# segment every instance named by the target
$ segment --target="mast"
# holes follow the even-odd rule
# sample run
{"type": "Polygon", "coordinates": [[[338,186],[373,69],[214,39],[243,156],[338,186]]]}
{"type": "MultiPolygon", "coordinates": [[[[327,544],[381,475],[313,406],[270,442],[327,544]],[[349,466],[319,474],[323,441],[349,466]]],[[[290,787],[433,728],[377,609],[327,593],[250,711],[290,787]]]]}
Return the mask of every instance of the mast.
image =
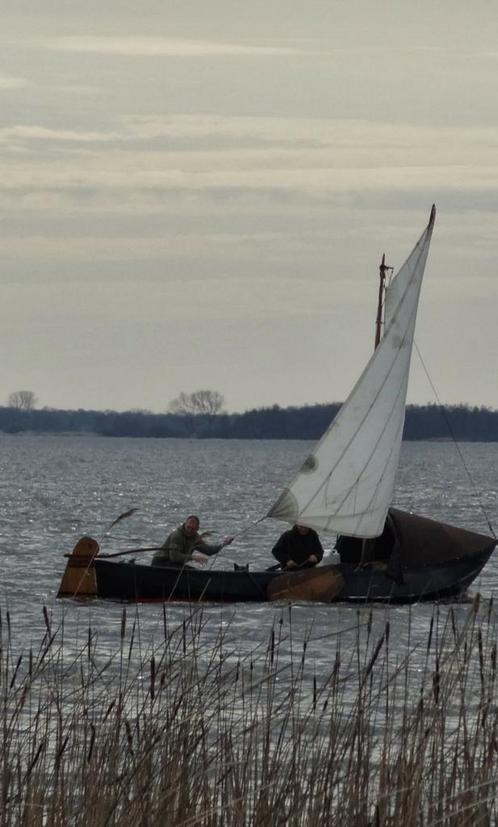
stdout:
{"type": "Polygon", "coordinates": [[[386,265],[385,262],[385,254],[383,254],[381,263],[379,267],[379,286],[378,303],[375,330],[375,350],[381,341],[381,333],[383,322],[384,301],[385,295],[387,273],[393,271],[393,268],[386,265]]]}

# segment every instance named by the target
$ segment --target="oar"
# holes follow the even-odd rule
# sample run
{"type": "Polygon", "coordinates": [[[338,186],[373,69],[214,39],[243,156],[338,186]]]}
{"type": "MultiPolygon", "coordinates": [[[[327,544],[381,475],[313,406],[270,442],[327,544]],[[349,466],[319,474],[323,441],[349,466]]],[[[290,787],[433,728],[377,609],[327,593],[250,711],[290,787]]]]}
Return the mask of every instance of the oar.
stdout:
{"type": "MultiPolygon", "coordinates": [[[[141,547],[117,552],[109,554],[99,554],[100,559],[104,558],[108,559],[114,557],[162,550],[162,546],[157,546],[153,547],[141,547]]],[[[120,515],[110,524],[108,531],[116,524],[122,520],[131,516],[139,509],[135,508],[132,508],[120,515]]],[[[244,527],[236,536],[239,536],[247,531],[251,527],[265,518],[262,518],[249,526],[244,527]]],[[[206,531],[201,534],[201,538],[207,536],[212,532],[206,531]]],[[[63,555],[67,558],[71,557],[70,553],[63,555]]]]}
{"type": "MultiPolygon", "coordinates": [[[[144,552],[157,551],[163,550],[163,546],[157,547],[143,547],[132,549],[120,551],[114,553],[108,554],[100,554],[99,557],[102,558],[111,558],[124,555],[136,554],[144,552]]],[[[207,531],[201,533],[201,539],[208,536],[213,532],[207,531]]],[[[126,514],[117,519],[120,519],[124,516],[129,516],[126,514]]],[[[202,553],[202,550],[199,552],[202,553]]]]}
{"type": "Polygon", "coordinates": [[[142,547],[138,548],[120,551],[114,553],[108,554],[100,554],[98,559],[105,558],[111,558],[124,555],[143,553],[142,552],[158,551],[162,549],[162,547],[142,547]]]}
{"type": "MultiPolygon", "coordinates": [[[[111,558],[123,555],[135,554],[143,552],[158,551],[162,549],[162,547],[142,547],[138,548],[120,551],[114,553],[108,554],[99,554],[99,559],[106,558],[111,558]]],[[[67,554],[67,553],[63,555],[66,559],[72,557],[72,554],[67,554]]]]}
{"type": "MultiPolygon", "coordinates": [[[[125,550],[109,554],[100,554],[99,557],[100,559],[105,558],[111,558],[119,556],[142,553],[145,552],[158,551],[163,550],[163,546],[157,546],[155,547],[143,547],[125,550]]],[[[205,532],[200,536],[202,537],[206,536],[212,532],[205,532]]],[[[67,557],[71,555],[65,555],[67,557]]],[[[202,553],[202,550],[199,551],[202,553]]]]}
{"type": "MultiPolygon", "coordinates": [[[[109,554],[100,554],[98,558],[113,558],[119,556],[162,550],[162,546],[160,547],[144,547],[121,551],[109,554]]],[[[137,511],[137,508],[133,508],[122,514],[113,522],[109,528],[109,530],[117,523],[123,519],[127,518],[137,511]]],[[[265,516],[246,526],[234,535],[234,538],[240,536],[248,531],[252,527],[267,517],[265,516]]],[[[209,536],[213,532],[207,531],[201,533],[202,538],[209,536]]],[[[67,557],[71,555],[64,555],[67,557]]]]}

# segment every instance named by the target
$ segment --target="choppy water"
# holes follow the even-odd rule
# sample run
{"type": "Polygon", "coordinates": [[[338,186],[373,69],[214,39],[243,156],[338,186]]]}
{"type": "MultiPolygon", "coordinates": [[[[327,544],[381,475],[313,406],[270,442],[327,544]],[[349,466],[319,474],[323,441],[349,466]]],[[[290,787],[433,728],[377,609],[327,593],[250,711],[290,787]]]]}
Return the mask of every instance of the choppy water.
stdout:
{"type": "MultiPolygon", "coordinates": [[[[89,622],[97,629],[104,646],[112,649],[120,630],[121,606],[103,601],[80,603],[55,599],[65,561],[63,556],[82,534],[90,534],[100,541],[104,551],[158,543],[190,512],[201,514],[201,528],[219,536],[235,533],[263,515],[309,451],[307,442],[138,440],[66,436],[53,437],[0,435],[1,537],[2,580],[0,606],[10,612],[18,641],[28,646],[43,628],[42,605],[48,606],[56,624],[64,621],[66,640],[76,642],[89,622]],[[133,506],[140,509],[132,518],[122,521],[108,537],[108,527],[117,516],[133,506]]],[[[466,444],[460,447],[464,463],[452,443],[408,443],[403,446],[396,501],[399,506],[478,530],[488,531],[480,505],[484,506],[496,531],[498,526],[498,444],[466,444]]],[[[345,636],[370,609],[302,604],[292,608],[293,635],[311,638],[308,648],[318,672],[329,670],[338,636],[345,636]]],[[[288,622],[288,609],[273,604],[243,605],[205,607],[207,641],[226,624],[234,651],[245,651],[266,641],[274,621],[288,622]]],[[[222,553],[214,564],[221,567],[248,560],[255,569],[271,563],[270,548],[285,526],[264,520],[222,553]]],[[[425,640],[433,608],[423,604],[412,607],[373,607],[373,618],[380,628],[388,617],[393,631],[392,640],[402,656],[408,641],[425,640]]],[[[149,605],[137,608],[144,647],[151,645],[163,625],[163,607],[149,605]]],[[[498,563],[493,556],[475,587],[488,598],[498,589],[498,563]]],[[[165,608],[171,621],[180,620],[190,608],[176,604],[165,608]]],[[[323,536],[324,546],[332,546],[334,538],[323,536]]],[[[468,610],[463,604],[455,609],[462,614],[468,610]]]]}

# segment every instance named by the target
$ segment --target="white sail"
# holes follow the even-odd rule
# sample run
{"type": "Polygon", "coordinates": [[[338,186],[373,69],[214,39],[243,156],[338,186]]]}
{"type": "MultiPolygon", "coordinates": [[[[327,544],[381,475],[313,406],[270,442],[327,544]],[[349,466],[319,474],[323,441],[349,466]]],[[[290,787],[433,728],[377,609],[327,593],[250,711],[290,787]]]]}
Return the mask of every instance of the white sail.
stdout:
{"type": "Polygon", "coordinates": [[[384,335],[353,390],[333,421],[288,488],[284,490],[267,515],[292,524],[298,522],[318,530],[328,530],[354,537],[370,538],[381,535],[393,496],[404,422],[407,386],[419,295],[435,218],[435,207],[433,207],[428,225],[411,254],[392,281],[386,299],[386,311],[384,335]]]}

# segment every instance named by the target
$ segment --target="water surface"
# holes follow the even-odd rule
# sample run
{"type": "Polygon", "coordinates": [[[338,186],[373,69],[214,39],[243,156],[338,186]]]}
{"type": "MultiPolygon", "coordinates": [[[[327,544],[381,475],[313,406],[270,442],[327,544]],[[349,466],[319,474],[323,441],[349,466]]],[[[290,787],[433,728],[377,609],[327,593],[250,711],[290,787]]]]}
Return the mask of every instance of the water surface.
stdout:
{"type": "MultiPolygon", "coordinates": [[[[65,563],[64,556],[83,533],[96,537],[105,552],[160,542],[189,512],[201,515],[202,529],[213,531],[213,538],[238,532],[263,516],[309,452],[310,443],[293,441],[202,441],[104,438],[88,436],[0,436],[2,611],[9,610],[19,643],[27,646],[43,632],[42,605],[48,606],[55,624],[64,624],[66,642],[76,644],[89,622],[97,631],[102,645],[112,651],[120,628],[122,606],[104,601],[81,602],[55,600],[65,563]],[[140,511],[108,532],[110,524],[120,514],[135,506],[140,511]]],[[[452,443],[420,442],[403,444],[395,503],[401,507],[488,533],[487,519],[498,526],[498,445],[468,443],[456,450],[452,443]]],[[[380,630],[389,618],[395,655],[402,657],[407,647],[425,641],[433,611],[432,605],[361,608],[344,605],[301,604],[291,608],[292,637],[296,645],[309,635],[308,653],[318,674],[329,670],[340,637],[343,645],[359,623],[372,621],[380,630]]],[[[229,645],[240,654],[265,645],[274,624],[289,624],[289,607],[273,604],[242,604],[234,606],[204,606],[206,646],[226,626],[229,645]]],[[[266,520],[248,529],[234,544],[223,551],[213,564],[219,568],[248,561],[254,569],[271,564],[270,548],[286,525],[266,520]]],[[[163,607],[149,605],[130,609],[139,616],[144,652],[163,633],[163,607]]],[[[498,587],[498,566],[493,556],[475,587],[488,599],[498,587]]],[[[177,604],[166,607],[169,622],[179,622],[192,607],[177,604]]],[[[330,550],[334,536],[322,535],[323,545],[330,550]]],[[[457,604],[454,611],[463,615],[469,606],[457,604]]]]}

